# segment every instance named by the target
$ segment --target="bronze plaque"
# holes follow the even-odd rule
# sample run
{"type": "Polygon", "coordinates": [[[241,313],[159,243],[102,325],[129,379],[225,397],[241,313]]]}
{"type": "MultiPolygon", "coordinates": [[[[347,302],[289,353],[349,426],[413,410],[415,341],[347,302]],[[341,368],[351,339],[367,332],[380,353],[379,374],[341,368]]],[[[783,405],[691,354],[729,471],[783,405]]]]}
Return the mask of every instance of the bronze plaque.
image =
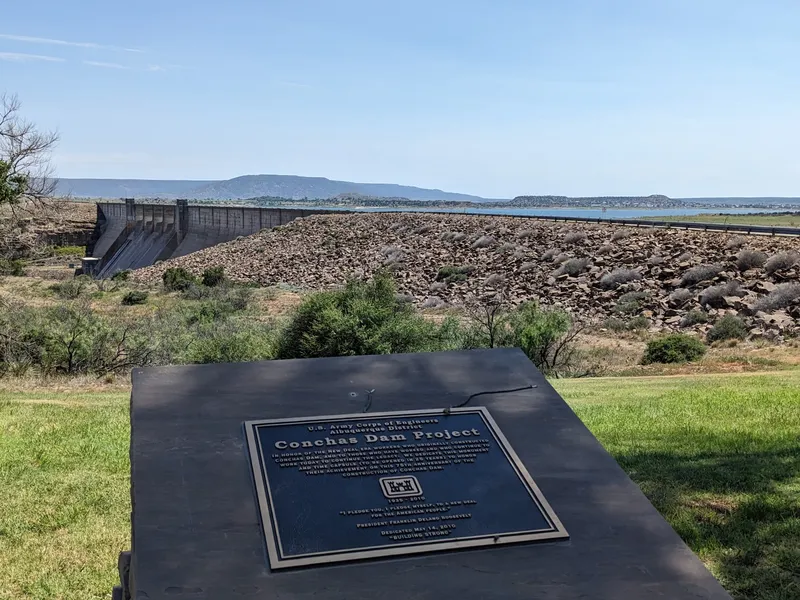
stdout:
{"type": "Polygon", "coordinates": [[[259,508],[272,569],[439,551],[569,538],[567,532],[484,406],[458,409],[368,413],[245,422],[245,426],[259,508]]]}

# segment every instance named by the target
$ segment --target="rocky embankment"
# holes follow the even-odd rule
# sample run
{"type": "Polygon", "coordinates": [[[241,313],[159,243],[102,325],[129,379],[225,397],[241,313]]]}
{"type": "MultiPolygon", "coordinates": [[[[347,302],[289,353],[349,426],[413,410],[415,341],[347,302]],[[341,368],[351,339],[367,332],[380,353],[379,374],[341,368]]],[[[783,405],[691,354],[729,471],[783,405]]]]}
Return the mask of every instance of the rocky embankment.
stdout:
{"type": "Polygon", "coordinates": [[[207,267],[221,265],[232,279],[270,285],[281,283],[317,290],[340,285],[349,278],[369,276],[381,267],[395,271],[400,292],[423,308],[462,303],[472,297],[502,292],[511,303],[532,299],[564,307],[583,321],[606,322],[611,318],[618,327],[646,318],[650,328],[707,330],[724,313],[735,313],[743,318],[753,334],[775,338],[800,332],[800,271],[798,239],[606,225],[552,223],[521,218],[474,215],[434,215],[399,213],[371,213],[339,215],[317,215],[134,272],[134,281],[158,283],[165,268],[182,266],[199,275],[207,267]]]}

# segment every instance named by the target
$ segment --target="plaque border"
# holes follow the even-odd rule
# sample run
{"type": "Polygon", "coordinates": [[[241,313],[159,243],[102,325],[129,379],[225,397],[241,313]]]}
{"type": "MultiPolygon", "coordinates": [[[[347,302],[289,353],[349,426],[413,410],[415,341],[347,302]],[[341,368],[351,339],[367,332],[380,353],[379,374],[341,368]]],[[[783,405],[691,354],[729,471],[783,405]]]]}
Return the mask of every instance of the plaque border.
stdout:
{"type": "Polygon", "coordinates": [[[244,422],[250,464],[255,485],[261,523],[266,542],[270,566],[274,570],[323,564],[462,549],[486,547],[537,541],[568,539],[569,534],[485,406],[459,408],[388,411],[372,413],[355,413],[289,418],[250,420],[244,422]],[[284,555],[271,496],[263,452],[255,430],[260,426],[300,424],[341,420],[431,416],[446,417],[451,414],[477,414],[481,416],[490,432],[534,502],[550,525],[549,529],[518,531],[513,531],[452,539],[419,541],[288,556],[284,555]]]}

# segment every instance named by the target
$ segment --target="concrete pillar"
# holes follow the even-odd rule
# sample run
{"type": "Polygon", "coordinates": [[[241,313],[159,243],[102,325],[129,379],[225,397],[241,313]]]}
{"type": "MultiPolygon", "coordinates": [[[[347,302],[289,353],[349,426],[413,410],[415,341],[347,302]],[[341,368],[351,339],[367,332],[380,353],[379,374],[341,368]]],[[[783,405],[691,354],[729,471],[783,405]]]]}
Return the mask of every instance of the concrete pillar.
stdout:
{"type": "Polygon", "coordinates": [[[126,212],[126,220],[129,222],[135,222],[136,218],[135,203],[135,199],[131,198],[125,198],[126,212]]]}
{"type": "Polygon", "coordinates": [[[177,232],[178,242],[182,241],[188,232],[189,222],[189,216],[188,199],[176,199],[175,228],[177,232]]]}

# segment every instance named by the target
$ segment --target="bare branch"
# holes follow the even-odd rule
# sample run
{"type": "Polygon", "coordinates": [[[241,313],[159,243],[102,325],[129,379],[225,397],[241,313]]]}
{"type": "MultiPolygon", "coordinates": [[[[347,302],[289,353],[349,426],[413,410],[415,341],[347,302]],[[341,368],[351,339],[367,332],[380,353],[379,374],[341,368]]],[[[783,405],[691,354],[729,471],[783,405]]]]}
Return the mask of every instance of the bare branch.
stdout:
{"type": "Polygon", "coordinates": [[[53,196],[57,183],[50,160],[52,151],[59,139],[58,132],[39,131],[33,123],[24,119],[20,114],[21,104],[16,95],[3,95],[0,99],[0,204],[9,204],[14,212],[17,207],[30,203],[37,207],[49,201],[53,196]]]}

